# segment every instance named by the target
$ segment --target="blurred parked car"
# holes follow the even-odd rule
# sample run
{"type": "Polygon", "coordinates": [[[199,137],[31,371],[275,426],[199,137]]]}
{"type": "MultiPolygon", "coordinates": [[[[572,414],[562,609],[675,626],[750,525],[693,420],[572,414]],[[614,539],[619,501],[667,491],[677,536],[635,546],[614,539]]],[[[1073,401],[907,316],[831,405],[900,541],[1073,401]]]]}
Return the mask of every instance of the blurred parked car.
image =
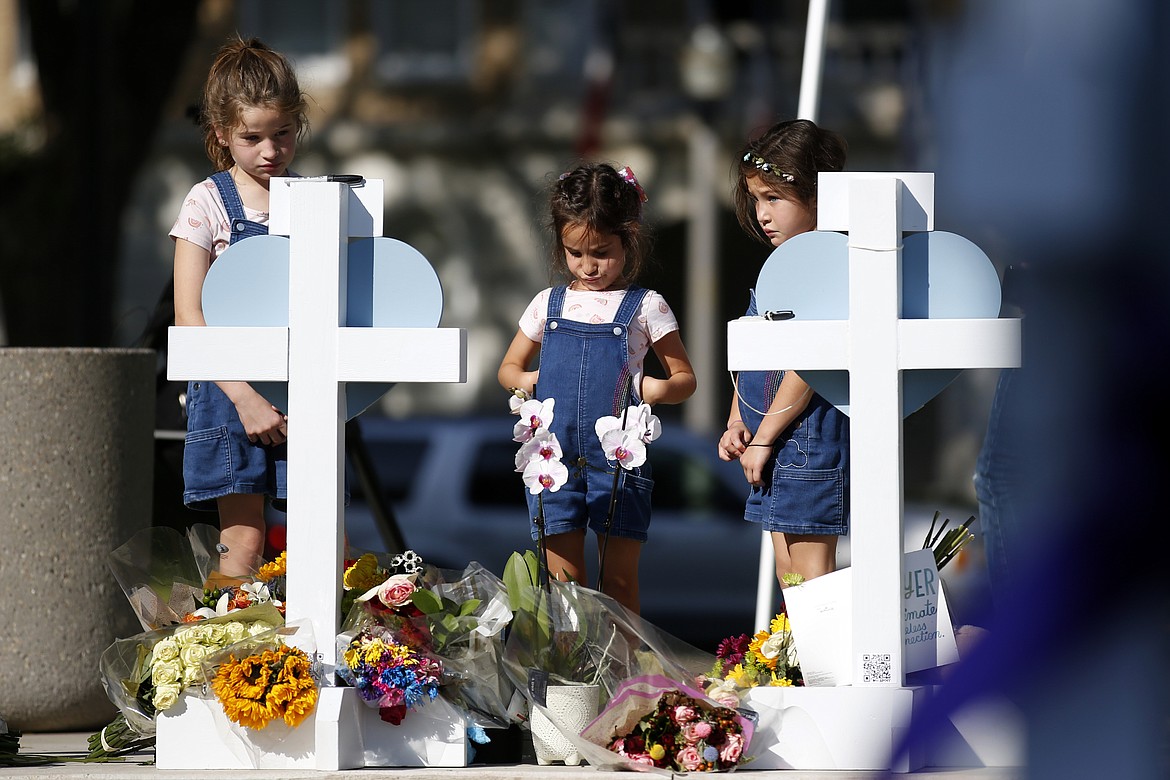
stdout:
{"type": "MultiPolygon", "coordinates": [[[[650,537],[640,561],[642,616],[668,632],[710,653],[726,635],[753,631],[761,535],[757,526],[742,520],[747,488],[739,465],[718,459],[714,440],[694,434],[678,424],[664,423],[662,435],[648,447],[655,482],[650,537]]],[[[511,440],[514,418],[502,412],[498,417],[394,419],[359,417],[361,435],[382,494],[391,507],[403,543],[433,565],[459,570],[474,560],[499,575],[512,552],[533,549],[521,476],[513,470],[517,443],[511,440]]],[[[394,537],[383,532],[351,466],[347,479],[352,500],[346,510],[346,530],[349,546],[364,550],[394,550],[394,537]]],[[[907,550],[920,547],[934,509],[907,507],[906,520],[907,550]]],[[[848,566],[848,542],[842,539],[839,566],[848,566]]],[[[589,586],[595,585],[596,571],[591,569],[589,586]]],[[[597,553],[586,553],[592,564],[597,553]]]]}

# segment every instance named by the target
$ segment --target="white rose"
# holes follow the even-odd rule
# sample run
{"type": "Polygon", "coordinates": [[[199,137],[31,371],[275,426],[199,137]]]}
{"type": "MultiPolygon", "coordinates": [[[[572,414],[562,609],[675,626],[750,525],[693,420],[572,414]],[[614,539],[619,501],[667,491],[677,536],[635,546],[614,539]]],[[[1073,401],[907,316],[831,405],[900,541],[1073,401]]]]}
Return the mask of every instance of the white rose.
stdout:
{"type": "Polygon", "coordinates": [[[177,631],[175,635],[176,642],[180,645],[186,645],[205,642],[207,635],[207,626],[201,623],[182,628],[177,631]]]}
{"type": "Polygon", "coordinates": [[[177,658],[179,653],[179,648],[177,642],[172,638],[165,638],[158,641],[154,646],[152,656],[155,661],[171,661],[177,658]]]}
{"type": "Polygon", "coordinates": [[[224,624],[216,623],[207,625],[207,644],[218,647],[222,647],[227,637],[227,629],[224,624]]]}
{"type": "Polygon", "coordinates": [[[205,678],[202,666],[189,666],[184,668],[182,681],[183,687],[188,687],[205,682],[205,678]]]}
{"type": "Polygon", "coordinates": [[[151,673],[152,682],[157,686],[176,684],[182,679],[182,668],[180,664],[177,660],[155,662],[152,666],[151,673]]]}
{"type": "Polygon", "coordinates": [[[225,633],[224,646],[236,643],[242,640],[247,634],[245,626],[241,623],[237,621],[233,621],[225,624],[225,633]]]}
{"type": "Polygon", "coordinates": [[[210,653],[210,647],[200,644],[192,644],[183,647],[180,653],[180,659],[185,667],[198,667],[201,663],[210,653]]]}
{"type": "Polygon", "coordinates": [[[264,621],[256,620],[247,629],[247,635],[253,637],[270,631],[273,629],[272,625],[264,621]]]}
{"type": "Polygon", "coordinates": [[[176,684],[172,685],[165,685],[156,687],[153,698],[153,700],[156,710],[163,711],[173,707],[177,702],[180,692],[180,686],[176,684]]]}

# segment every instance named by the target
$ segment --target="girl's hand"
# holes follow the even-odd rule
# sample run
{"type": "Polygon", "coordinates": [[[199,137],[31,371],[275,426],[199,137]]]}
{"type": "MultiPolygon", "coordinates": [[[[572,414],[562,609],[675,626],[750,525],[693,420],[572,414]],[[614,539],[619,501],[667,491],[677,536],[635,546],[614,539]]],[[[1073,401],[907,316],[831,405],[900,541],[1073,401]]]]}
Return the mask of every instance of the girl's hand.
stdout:
{"type": "Polygon", "coordinates": [[[517,386],[526,391],[531,395],[535,393],[535,389],[537,385],[539,374],[539,370],[523,372],[520,375],[520,382],[517,386]]]}
{"type": "Polygon", "coordinates": [[[728,462],[739,459],[745,452],[752,437],[745,425],[739,419],[728,424],[727,429],[720,439],[718,445],[718,454],[720,459],[728,462]]]}
{"type": "Polygon", "coordinates": [[[761,446],[748,447],[739,460],[744,472],[745,478],[749,484],[755,487],[762,487],[765,483],[766,466],[773,451],[771,447],[761,446]]]}
{"type": "Polygon", "coordinates": [[[250,442],[272,446],[281,444],[287,441],[287,417],[256,392],[236,403],[236,409],[250,442]]]}

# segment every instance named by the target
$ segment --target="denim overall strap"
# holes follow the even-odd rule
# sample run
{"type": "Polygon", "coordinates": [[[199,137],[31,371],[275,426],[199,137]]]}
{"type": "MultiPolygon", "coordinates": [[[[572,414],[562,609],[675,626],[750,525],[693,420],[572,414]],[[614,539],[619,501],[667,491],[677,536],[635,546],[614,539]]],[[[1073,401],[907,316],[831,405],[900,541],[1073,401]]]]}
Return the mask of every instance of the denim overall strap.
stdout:
{"type": "MultiPolygon", "coordinates": [[[[762,422],[763,416],[774,399],[784,375],[784,370],[771,370],[767,371],[740,371],[736,376],[736,387],[739,400],[738,405],[741,419],[747,428],[754,433],[762,422]]],[[[757,316],[758,312],[755,291],[751,290],[748,310],[744,316],[757,316]]]]}
{"type": "Polygon", "coordinates": [[[231,235],[229,245],[245,238],[261,235],[267,235],[268,230],[267,226],[247,219],[242,202],[239,196],[237,187],[231,177],[230,172],[225,170],[215,173],[211,177],[219,192],[229,218],[231,235]]]}

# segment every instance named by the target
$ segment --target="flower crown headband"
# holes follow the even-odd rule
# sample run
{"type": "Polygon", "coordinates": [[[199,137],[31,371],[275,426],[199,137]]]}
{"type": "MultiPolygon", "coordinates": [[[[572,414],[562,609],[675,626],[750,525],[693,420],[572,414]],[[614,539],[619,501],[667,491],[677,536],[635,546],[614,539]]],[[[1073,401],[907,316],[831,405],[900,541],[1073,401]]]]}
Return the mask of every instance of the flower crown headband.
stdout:
{"type": "Polygon", "coordinates": [[[743,156],[742,160],[753,164],[755,168],[765,173],[769,173],[777,176],[789,183],[793,183],[796,179],[792,174],[781,171],[761,157],[748,152],[743,156]]]}

